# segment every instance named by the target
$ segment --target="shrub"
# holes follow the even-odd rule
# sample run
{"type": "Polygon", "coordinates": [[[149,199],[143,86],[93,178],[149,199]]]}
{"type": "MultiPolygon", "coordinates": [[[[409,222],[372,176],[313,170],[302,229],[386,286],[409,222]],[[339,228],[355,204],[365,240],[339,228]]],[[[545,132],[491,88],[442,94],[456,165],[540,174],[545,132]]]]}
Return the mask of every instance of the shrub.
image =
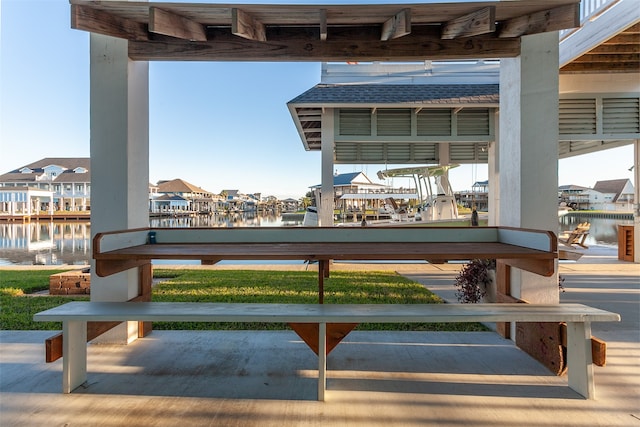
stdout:
{"type": "Polygon", "coordinates": [[[457,289],[456,296],[459,302],[464,303],[476,303],[481,302],[482,298],[486,295],[486,287],[492,280],[489,274],[489,270],[495,270],[495,259],[474,259],[464,266],[458,275],[455,279],[455,285],[457,289]]]}

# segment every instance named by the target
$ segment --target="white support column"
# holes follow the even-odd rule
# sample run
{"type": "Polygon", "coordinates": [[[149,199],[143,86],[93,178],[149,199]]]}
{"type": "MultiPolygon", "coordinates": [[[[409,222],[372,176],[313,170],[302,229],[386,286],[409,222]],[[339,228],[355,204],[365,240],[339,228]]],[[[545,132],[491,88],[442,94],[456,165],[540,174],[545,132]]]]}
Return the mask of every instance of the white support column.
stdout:
{"type": "MultiPolygon", "coordinates": [[[[447,142],[438,143],[438,156],[440,165],[450,165],[450,144],[447,142]]],[[[441,183],[444,188],[448,188],[449,184],[449,175],[448,170],[441,178],[441,183]]]]}
{"type": "Polygon", "coordinates": [[[322,133],[321,140],[321,199],[319,202],[318,218],[320,226],[333,227],[334,193],[334,174],[333,170],[334,166],[335,128],[334,109],[330,108],[325,108],[322,117],[321,129],[322,133]]]}
{"type": "MultiPolygon", "coordinates": [[[[500,178],[499,199],[499,225],[557,231],[558,145],[558,92],[559,88],[558,65],[558,32],[550,32],[522,37],[520,57],[501,59],[500,74],[500,119],[499,128],[500,142],[498,150],[500,178]]],[[[512,294],[533,303],[559,303],[557,268],[553,277],[546,278],[512,268],[512,294]]]]}
{"type": "MultiPolygon", "coordinates": [[[[90,73],[90,149],[92,177],[91,226],[92,237],[99,232],[149,226],[147,205],[149,166],[149,113],[148,62],[132,62],[128,57],[128,44],[126,40],[91,34],[90,39],[91,60],[90,73]]],[[[138,294],[138,270],[134,269],[103,278],[97,276],[92,262],[91,301],[126,301],[138,294]]],[[[137,322],[130,322],[126,327],[118,327],[102,336],[105,341],[127,342],[137,338],[137,322]]]]}
{"type": "Polygon", "coordinates": [[[634,143],[634,208],[633,212],[634,234],[633,244],[634,246],[634,263],[640,263],[640,140],[636,139],[634,143]]]}
{"type": "MultiPolygon", "coordinates": [[[[495,140],[489,143],[488,148],[488,181],[489,185],[488,190],[488,226],[497,226],[500,221],[500,185],[499,150],[500,138],[499,125],[495,125],[495,140]]],[[[496,124],[499,124],[500,120],[499,110],[496,110],[494,119],[496,124]]]]}

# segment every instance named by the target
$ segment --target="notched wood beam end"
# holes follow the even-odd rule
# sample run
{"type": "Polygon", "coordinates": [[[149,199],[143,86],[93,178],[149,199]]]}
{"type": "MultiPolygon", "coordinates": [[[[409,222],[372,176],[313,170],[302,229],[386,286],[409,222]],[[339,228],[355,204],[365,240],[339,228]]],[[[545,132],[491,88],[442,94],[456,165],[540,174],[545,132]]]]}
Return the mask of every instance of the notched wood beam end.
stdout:
{"type": "Polygon", "coordinates": [[[149,7],[149,32],[160,34],[186,40],[195,41],[207,41],[206,31],[202,25],[194,21],[172,12],[155,7],[149,7]]]}
{"type": "Polygon", "coordinates": [[[232,34],[251,40],[267,42],[265,25],[261,22],[242,10],[237,8],[232,8],[232,34]]]}
{"type": "Polygon", "coordinates": [[[407,35],[411,33],[411,13],[410,9],[404,9],[383,23],[381,37],[380,41],[386,41],[407,35]]]}
{"type": "Polygon", "coordinates": [[[123,39],[139,41],[149,41],[149,35],[145,24],[116,16],[112,14],[89,6],[73,4],[71,7],[71,28],[123,39]]]}
{"type": "Polygon", "coordinates": [[[561,6],[549,10],[545,10],[511,19],[504,22],[498,36],[504,38],[518,37],[525,35],[575,28],[580,26],[579,9],[579,3],[561,6]]]}
{"type": "Polygon", "coordinates": [[[489,6],[476,11],[451,20],[445,23],[442,29],[441,38],[445,40],[460,37],[467,37],[492,33],[496,31],[495,18],[495,6],[489,6]]]}
{"type": "Polygon", "coordinates": [[[326,9],[320,9],[319,13],[320,33],[320,40],[324,41],[325,40],[327,39],[327,13],[326,9]]]}

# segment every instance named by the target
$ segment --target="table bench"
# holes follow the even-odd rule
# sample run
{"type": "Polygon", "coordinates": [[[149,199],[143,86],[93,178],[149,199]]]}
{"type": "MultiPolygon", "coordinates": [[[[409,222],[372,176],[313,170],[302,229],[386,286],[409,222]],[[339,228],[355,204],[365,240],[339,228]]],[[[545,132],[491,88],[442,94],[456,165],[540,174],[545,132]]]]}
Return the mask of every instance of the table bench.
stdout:
{"type": "Polygon", "coordinates": [[[231,303],[109,302],[71,302],[33,315],[35,321],[61,321],[63,325],[63,393],[69,393],[87,380],[87,322],[94,321],[251,322],[318,324],[318,400],[325,401],[327,369],[327,324],[343,322],[356,323],[402,323],[447,322],[567,322],[568,386],[587,399],[594,399],[595,391],[591,353],[591,322],[602,321],[620,321],[620,315],[579,304],[417,304],[253,304],[231,303]]]}
{"type": "MultiPolygon", "coordinates": [[[[199,260],[204,264],[214,264],[222,260],[295,260],[318,263],[318,302],[322,304],[324,296],[324,278],[329,276],[330,263],[334,260],[385,261],[423,261],[470,260],[476,258],[493,258],[507,265],[548,277],[554,275],[557,256],[557,236],[550,231],[505,227],[342,227],[182,228],[151,228],[150,227],[97,233],[93,240],[92,247],[96,275],[102,278],[137,267],[140,277],[138,295],[130,301],[151,301],[152,260],[199,260]]],[[[46,361],[51,362],[63,356],[62,334],[46,339],[46,361]]],[[[329,324],[331,339],[328,349],[332,349],[355,324],[329,324]]],[[[90,341],[114,326],[119,322],[90,322],[88,336],[90,341]]],[[[308,343],[318,343],[315,330],[304,329],[298,324],[290,325],[308,343]]],[[[150,332],[150,322],[140,324],[140,337],[150,332]]]]}

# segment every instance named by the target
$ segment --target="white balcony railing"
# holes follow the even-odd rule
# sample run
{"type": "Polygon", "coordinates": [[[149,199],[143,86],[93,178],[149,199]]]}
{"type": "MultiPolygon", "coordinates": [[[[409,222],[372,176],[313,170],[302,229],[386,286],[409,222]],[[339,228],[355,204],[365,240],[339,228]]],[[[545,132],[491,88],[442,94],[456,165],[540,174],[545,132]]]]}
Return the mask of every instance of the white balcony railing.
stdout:
{"type": "MultiPolygon", "coordinates": [[[[580,6],[580,21],[581,25],[590,20],[595,19],[599,15],[605,12],[609,8],[622,0],[582,0],[580,6]]],[[[574,28],[560,31],[560,39],[561,41],[575,31],[577,30],[574,28]]]]}

